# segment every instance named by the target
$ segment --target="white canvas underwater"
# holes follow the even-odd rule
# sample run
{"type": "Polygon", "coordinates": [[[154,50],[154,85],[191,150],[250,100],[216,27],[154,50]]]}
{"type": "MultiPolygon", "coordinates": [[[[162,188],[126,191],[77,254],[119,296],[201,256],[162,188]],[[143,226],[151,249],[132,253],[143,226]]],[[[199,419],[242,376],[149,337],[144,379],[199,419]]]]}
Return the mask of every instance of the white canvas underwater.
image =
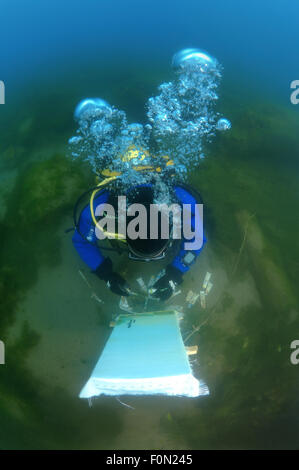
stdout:
{"type": "Polygon", "coordinates": [[[204,382],[196,379],[193,375],[180,331],[178,314],[174,311],[121,315],[117,319],[116,324],[89,379],[79,394],[80,398],[89,398],[101,395],[150,395],[161,394],[166,395],[195,397],[209,394],[208,388],[204,382]]]}

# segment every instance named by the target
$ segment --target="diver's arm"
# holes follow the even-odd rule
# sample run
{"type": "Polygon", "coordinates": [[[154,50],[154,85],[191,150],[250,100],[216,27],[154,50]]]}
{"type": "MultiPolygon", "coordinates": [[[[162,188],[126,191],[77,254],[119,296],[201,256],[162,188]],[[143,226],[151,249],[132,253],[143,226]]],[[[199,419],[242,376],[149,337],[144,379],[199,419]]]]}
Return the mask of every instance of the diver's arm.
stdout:
{"type": "Polygon", "coordinates": [[[89,267],[92,271],[96,271],[100,265],[104,262],[105,258],[102,254],[99,248],[96,244],[96,240],[95,227],[92,220],[89,207],[87,206],[82,212],[80,217],[79,226],[79,231],[76,229],[72,239],[73,244],[78,253],[80,257],[89,267]]]}
{"type": "Polygon", "coordinates": [[[190,240],[183,238],[181,243],[179,252],[174,258],[170,265],[181,273],[183,274],[190,270],[190,268],[195,262],[203,247],[207,240],[202,232],[203,230],[201,225],[202,221],[198,219],[201,214],[197,213],[198,217],[196,217],[196,204],[201,204],[201,201],[196,200],[194,196],[189,193],[186,189],[179,187],[174,188],[177,196],[181,204],[189,204],[191,211],[191,228],[193,233],[196,233],[200,239],[202,234],[202,244],[200,248],[192,250],[187,250],[185,247],[187,242],[189,244],[194,244],[196,237],[196,235],[190,240]]]}
{"type": "MultiPolygon", "coordinates": [[[[171,266],[179,271],[183,274],[189,271],[191,266],[194,264],[198,256],[202,250],[204,245],[207,240],[203,234],[203,241],[202,245],[199,249],[193,250],[185,250],[185,243],[194,243],[195,237],[191,240],[187,240],[183,238],[181,244],[179,252],[174,258],[172,262],[171,261],[171,266]]],[[[195,231],[195,218],[196,217],[192,216],[191,221],[192,230],[195,231]]]]}
{"type": "MultiPolygon", "coordinates": [[[[154,296],[159,298],[162,300],[166,300],[174,293],[175,287],[183,282],[183,276],[190,268],[195,262],[197,257],[201,251],[203,246],[197,250],[190,250],[186,251],[184,248],[184,244],[185,240],[182,243],[180,251],[170,264],[166,267],[164,275],[157,281],[153,287],[156,289],[154,296]]],[[[203,239],[203,245],[206,241],[205,236],[203,239]]]]}
{"type": "MultiPolygon", "coordinates": [[[[75,247],[80,257],[99,278],[104,281],[111,291],[118,295],[128,295],[127,287],[128,287],[126,282],[119,274],[114,272],[110,258],[104,257],[96,243],[97,240],[95,232],[95,227],[91,215],[89,206],[86,207],[81,214],[79,224],[79,230],[76,230],[72,240],[75,247]]],[[[107,201],[108,196],[102,195],[94,201],[98,205],[107,201]]]]}
{"type": "MultiPolygon", "coordinates": [[[[153,295],[163,300],[167,300],[171,296],[175,289],[175,287],[183,282],[183,276],[190,268],[194,264],[206,241],[204,234],[203,236],[203,242],[200,248],[193,250],[186,250],[185,243],[194,243],[196,236],[195,236],[190,240],[183,238],[181,243],[179,252],[165,269],[165,273],[156,283],[153,287],[157,290],[153,295]]],[[[202,233],[202,228],[200,225],[200,221],[195,216],[195,204],[199,204],[191,194],[190,195],[185,189],[184,192],[180,192],[181,198],[178,197],[181,203],[190,204],[191,208],[191,228],[193,233],[197,232],[198,238],[202,233]]]]}

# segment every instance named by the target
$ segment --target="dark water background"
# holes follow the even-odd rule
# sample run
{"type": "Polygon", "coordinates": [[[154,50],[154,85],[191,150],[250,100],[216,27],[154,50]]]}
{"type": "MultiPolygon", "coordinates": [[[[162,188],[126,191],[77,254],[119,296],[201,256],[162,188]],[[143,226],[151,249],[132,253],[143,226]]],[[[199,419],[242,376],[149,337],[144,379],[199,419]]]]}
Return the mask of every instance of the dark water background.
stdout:
{"type": "MultiPolygon", "coordinates": [[[[9,448],[298,448],[299,431],[298,414],[299,366],[290,365],[290,342],[299,338],[298,282],[299,274],[298,214],[299,194],[299,165],[298,108],[290,103],[290,81],[299,79],[296,53],[298,5],[296,1],[212,2],[89,1],[72,2],[2,1],[0,39],[0,79],[6,83],[6,104],[0,107],[0,338],[6,345],[6,366],[0,366],[0,448],[9,448]],[[206,322],[189,344],[200,344],[200,374],[210,386],[211,397],[195,399],[167,398],[126,398],[135,410],[123,407],[112,398],[100,398],[91,409],[76,396],[89,374],[109,333],[109,317],[117,308],[117,300],[84,271],[105,303],[104,309],[90,299],[90,292],[78,274],[78,268],[83,269],[64,230],[71,225],[72,206],[77,196],[94,181],[89,171],[65,159],[67,141],[74,131],[72,112],[78,100],[87,96],[100,96],[126,112],[130,121],[143,122],[145,115],[144,104],[161,82],[173,79],[169,61],[173,53],[183,47],[201,47],[217,57],[224,67],[218,110],[232,121],[232,130],[217,139],[206,151],[207,157],[190,180],[203,194],[208,243],[193,271],[186,278],[184,289],[197,290],[206,271],[212,271],[214,285],[206,312],[195,307],[186,314],[185,329],[206,322]]],[[[133,283],[139,266],[128,267],[124,256],[114,262],[133,283]]],[[[150,276],[152,268],[147,267],[143,276],[150,276]]]]}

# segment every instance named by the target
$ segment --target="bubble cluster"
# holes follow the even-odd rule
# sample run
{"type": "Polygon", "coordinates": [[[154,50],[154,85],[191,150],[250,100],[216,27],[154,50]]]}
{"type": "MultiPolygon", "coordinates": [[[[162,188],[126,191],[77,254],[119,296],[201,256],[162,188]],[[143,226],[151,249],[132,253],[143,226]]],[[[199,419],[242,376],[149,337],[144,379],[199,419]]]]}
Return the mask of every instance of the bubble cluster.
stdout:
{"type": "Polygon", "coordinates": [[[106,169],[121,173],[117,183],[124,189],[134,185],[155,181],[156,199],[166,201],[169,197],[167,193],[167,174],[170,170],[165,161],[166,154],[175,163],[171,168],[180,179],[185,179],[188,171],[204,157],[203,147],[215,135],[216,131],[224,131],[230,129],[231,125],[227,119],[221,118],[215,111],[215,103],[218,98],[217,89],[221,76],[221,67],[216,59],[198,49],[185,49],[175,54],[172,61],[175,76],[173,81],[161,84],[158,89],[159,95],[149,98],[147,105],[147,113],[148,123],[144,125],[137,123],[128,123],[125,113],[108,104],[105,100],[98,98],[85,99],[78,104],[75,110],[74,117],[78,125],[77,133],[69,141],[72,157],[87,160],[96,174],[106,169]],[[136,171],[138,165],[160,167],[159,173],[155,172],[136,171]]]}
{"type": "Polygon", "coordinates": [[[148,101],[148,117],[153,129],[153,137],[159,154],[170,154],[176,165],[177,170],[183,179],[186,174],[186,170],[197,164],[203,156],[203,147],[215,134],[218,114],[214,111],[215,103],[218,98],[217,89],[221,76],[221,68],[216,59],[197,49],[186,49],[177,53],[173,58],[172,65],[176,74],[175,79],[171,82],[162,84],[159,88],[160,94],[148,101]]]}

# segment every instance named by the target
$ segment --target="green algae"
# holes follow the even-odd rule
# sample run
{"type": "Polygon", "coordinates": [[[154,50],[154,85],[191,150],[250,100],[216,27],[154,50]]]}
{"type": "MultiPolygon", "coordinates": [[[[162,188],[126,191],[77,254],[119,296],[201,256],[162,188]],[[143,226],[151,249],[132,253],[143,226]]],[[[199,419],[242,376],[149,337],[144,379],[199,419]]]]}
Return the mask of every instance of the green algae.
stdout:
{"type": "MultiPolygon", "coordinates": [[[[250,259],[257,283],[257,287],[261,286],[262,291],[261,294],[263,298],[267,298],[267,301],[270,302],[272,309],[280,312],[296,306],[296,299],[289,282],[287,276],[270,257],[274,249],[268,241],[267,243],[262,233],[256,219],[250,221],[247,233],[247,243],[246,247],[250,254],[250,259]]],[[[237,219],[244,231],[249,215],[249,214],[243,211],[237,214],[237,219]]]]}
{"type": "Polygon", "coordinates": [[[59,223],[61,217],[71,210],[77,195],[83,192],[86,187],[86,182],[78,168],[61,155],[54,155],[52,158],[44,162],[36,163],[22,176],[19,189],[19,196],[21,203],[17,212],[17,216],[20,222],[21,226],[29,226],[34,229],[35,226],[40,224],[45,225],[59,223]]]}
{"type": "MultiPolygon", "coordinates": [[[[9,341],[9,328],[14,322],[17,308],[29,289],[36,281],[39,267],[43,265],[53,266],[60,262],[59,250],[61,238],[56,235],[57,228],[65,216],[69,218],[74,201],[90,183],[91,177],[86,177],[86,171],[71,163],[62,155],[55,155],[46,161],[30,163],[20,172],[14,189],[8,198],[6,215],[1,224],[1,246],[0,293],[1,297],[0,312],[0,324],[1,338],[6,342],[6,366],[2,373],[0,391],[1,401],[0,412],[2,425],[0,438],[2,446],[6,448],[42,448],[60,446],[54,437],[58,428],[61,428],[61,415],[57,412],[61,396],[56,396],[56,408],[53,412],[52,425],[56,430],[49,425],[49,431],[44,430],[44,436],[39,436],[38,428],[43,419],[44,407],[40,394],[43,386],[29,371],[25,363],[30,352],[38,343],[40,336],[25,323],[19,336],[12,345],[9,341]]],[[[68,405],[70,416],[73,408],[77,409],[77,402],[68,405]]],[[[66,442],[65,429],[60,434],[66,442]]],[[[69,440],[73,440],[72,433],[69,429],[69,440]]],[[[109,436],[109,426],[107,422],[108,434],[109,436]]]]}
{"type": "Polygon", "coordinates": [[[1,265],[0,274],[1,312],[0,321],[2,333],[6,324],[12,321],[14,310],[25,292],[36,280],[38,267],[42,264],[54,265],[60,262],[59,249],[59,240],[56,234],[57,228],[64,216],[69,216],[75,198],[85,189],[87,182],[85,175],[75,164],[71,165],[65,156],[55,155],[47,161],[33,163],[26,168],[19,175],[14,189],[8,198],[6,215],[2,221],[1,232],[1,250],[0,255],[1,265]]]}
{"type": "Polygon", "coordinates": [[[194,186],[201,191],[205,203],[204,214],[208,240],[226,268],[228,275],[232,272],[235,261],[241,246],[249,216],[254,214],[247,233],[235,279],[243,280],[246,272],[252,273],[262,306],[250,305],[238,311],[234,297],[224,290],[219,304],[211,319],[193,338],[193,342],[200,344],[200,369],[212,392],[203,405],[199,403],[193,417],[177,416],[177,422],[193,448],[214,448],[217,441],[217,448],[272,448],[276,445],[288,448],[298,439],[298,430],[294,426],[289,410],[296,405],[295,391],[298,385],[296,371],[289,361],[290,352],[289,345],[299,326],[298,312],[299,300],[297,286],[298,278],[298,267],[295,262],[299,255],[297,238],[298,230],[298,219],[294,215],[299,202],[297,188],[297,168],[298,138],[295,130],[296,118],[293,112],[267,105],[253,105],[231,111],[235,114],[232,131],[220,137],[214,145],[208,158],[202,162],[199,173],[190,176],[194,186]],[[279,423],[287,415],[295,435],[288,442],[278,431],[279,423]],[[224,328],[221,319],[234,310],[237,314],[229,332],[224,328]],[[192,432],[194,428],[198,429],[196,435],[192,432]]]}

